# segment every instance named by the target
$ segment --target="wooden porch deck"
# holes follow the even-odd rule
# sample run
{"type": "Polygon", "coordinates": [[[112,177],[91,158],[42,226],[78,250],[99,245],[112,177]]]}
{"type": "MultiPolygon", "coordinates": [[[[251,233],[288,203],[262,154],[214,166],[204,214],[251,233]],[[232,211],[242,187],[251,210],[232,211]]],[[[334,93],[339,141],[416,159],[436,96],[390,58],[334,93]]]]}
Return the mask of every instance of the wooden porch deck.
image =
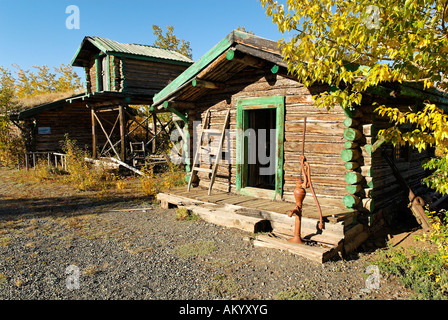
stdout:
{"type": "Polygon", "coordinates": [[[304,208],[301,232],[302,238],[307,241],[307,245],[299,245],[287,241],[294,233],[295,218],[286,216],[288,212],[294,208],[294,203],[258,198],[217,191],[213,191],[213,195],[208,195],[206,189],[198,187],[187,191],[186,187],[178,187],[158,194],[157,198],[163,208],[185,207],[199,215],[206,221],[227,227],[237,228],[255,234],[251,239],[254,246],[273,248],[284,250],[323,263],[340,252],[352,250],[367,237],[361,225],[354,223],[356,211],[347,211],[327,208],[323,208],[324,230],[318,230],[319,215],[317,209],[310,206],[304,208]]]}
{"type": "MultiPolygon", "coordinates": [[[[168,193],[189,198],[211,203],[220,204],[236,205],[249,208],[271,211],[283,214],[286,214],[295,207],[295,203],[282,201],[278,201],[250,196],[239,195],[234,193],[219,191],[214,189],[211,195],[207,195],[208,189],[200,187],[192,188],[189,192],[186,187],[177,187],[169,190],[168,193]]],[[[355,215],[353,210],[350,211],[322,206],[322,213],[324,221],[329,221],[336,222],[351,218],[355,215]]],[[[303,216],[308,218],[319,219],[319,213],[315,205],[311,205],[304,203],[303,212],[303,216]]],[[[307,196],[312,197],[312,195],[307,196]]]]}

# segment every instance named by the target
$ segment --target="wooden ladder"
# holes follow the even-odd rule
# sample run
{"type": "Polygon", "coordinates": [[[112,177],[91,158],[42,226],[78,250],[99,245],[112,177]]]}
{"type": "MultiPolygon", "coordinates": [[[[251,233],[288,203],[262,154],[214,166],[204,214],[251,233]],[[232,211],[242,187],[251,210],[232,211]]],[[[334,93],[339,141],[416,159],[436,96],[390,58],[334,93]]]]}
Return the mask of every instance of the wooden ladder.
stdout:
{"type": "Polygon", "coordinates": [[[224,123],[221,130],[217,129],[209,129],[209,110],[207,110],[205,117],[204,122],[202,126],[200,135],[199,146],[196,151],[193,162],[190,175],[188,186],[188,191],[190,191],[191,186],[192,182],[199,171],[204,172],[211,173],[210,184],[208,190],[208,195],[210,195],[216,176],[219,163],[222,157],[222,151],[224,142],[225,134],[225,130],[229,122],[230,114],[230,109],[228,109],[226,114],[224,123]],[[204,133],[215,135],[220,135],[219,146],[216,148],[211,148],[211,146],[203,146],[202,144],[204,133]],[[204,168],[200,167],[198,162],[200,157],[200,155],[204,153],[205,150],[206,154],[215,155],[215,157],[212,163],[212,168],[204,168]]]}

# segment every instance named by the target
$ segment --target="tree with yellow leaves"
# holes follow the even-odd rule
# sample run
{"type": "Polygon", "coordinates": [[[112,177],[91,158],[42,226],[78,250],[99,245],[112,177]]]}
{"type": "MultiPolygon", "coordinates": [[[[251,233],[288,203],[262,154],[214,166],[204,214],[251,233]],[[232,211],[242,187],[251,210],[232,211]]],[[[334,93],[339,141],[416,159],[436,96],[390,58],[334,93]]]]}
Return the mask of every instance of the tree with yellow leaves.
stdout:
{"type": "Polygon", "coordinates": [[[190,46],[190,42],[185,40],[179,39],[174,33],[174,26],[167,26],[167,30],[164,35],[162,28],[156,25],[153,25],[153,33],[157,38],[154,45],[160,48],[168,49],[173,50],[180,53],[189,58],[192,58],[192,51],[190,46]]]}
{"type": "Polygon", "coordinates": [[[19,104],[18,101],[25,98],[34,100],[47,94],[64,93],[72,93],[82,88],[80,77],[74,71],[70,65],[61,64],[59,67],[55,67],[53,73],[48,66],[33,66],[34,70],[25,70],[17,65],[13,65],[16,70],[16,76],[14,76],[12,71],[0,65],[0,162],[3,164],[15,164],[17,153],[22,152],[23,144],[19,136],[12,131],[14,127],[9,119],[9,113],[16,110],[19,104]]]}
{"type": "MultiPolygon", "coordinates": [[[[305,85],[309,86],[315,83],[326,83],[333,89],[315,97],[317,106],[330,109],[336,105],[346,107],[360,105],[364,92],[382,82],[410,82],[421,85],[425,89],[437,89],[447,91],[448,84],[448,1],[434,0],[386,0],[375,2],[368,0],[349,1],[345,0],[286,0],[283,5],[273,0],[260,0],[267,14],[278,27],[280,32],[289,34],[287,38],[280,40],[279,45],[287,63],[289,72],[295,75],[305,85]]],[[[438,151],[438,157],[425,164],[426,168],[435,170],[432,176],[424,181],[442,193],[448,193],[448,136],[447,115],[429,99],[422,110],[413,112],[404,113],[384,105],[375,107],[378,113],[389,117],[394,126],[388,130],[378,132],[389,141],[402,144],[406,143],[421,150],[434,145],[438,151]],[[411,123],[414,129],[409,132],[400,132],[400,125],[404,123],[411,123]]]]}

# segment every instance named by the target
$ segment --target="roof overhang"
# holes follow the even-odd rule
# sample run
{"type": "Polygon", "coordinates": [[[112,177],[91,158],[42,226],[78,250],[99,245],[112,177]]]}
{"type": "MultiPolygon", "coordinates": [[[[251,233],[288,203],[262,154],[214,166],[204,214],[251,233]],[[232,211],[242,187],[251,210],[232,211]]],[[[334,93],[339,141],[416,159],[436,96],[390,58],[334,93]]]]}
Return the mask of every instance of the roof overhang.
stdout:
{"type": "MultiPolygon", "coordinates": [[[[47,111],[56,110],[63,107],[67,102],[69,98],[64,98],[51,102],[42,104],[19,112],[10,113],[8,117],[12,120],[22,120],[36,116],[41,113],[47,111]]],[[[79,94],[74,96],[70,97],[71,98],[82,96],[84,94],[79,94]]]]}
{"type": "Polygon", "coordinates": [[[72,104],[82,104],[86,107],[90,105],[100,106],[116,105],[120,104],[127,105],[151,105],[153,96],[149,95],[133,94],[117,92],[111,92],[105,91],[103,92],[97,92],[90,94],[86,94],[84,93],[62,99],[49,103],[42,104],[29,109],[18,112],[11,113],[8,115],[11,120],[16,121],[24,120],[26,119],[35,117],[44,112],[62,109],[64,106],[72,104]]]}
{"type": "Polygon", "coordinates": [[[194,101],[207,92],[207,90],[219,88],[225,86],[225,81],[230,77],[248,66],[260,68],[271,68],[275,74],[281,68],[286,71],[286,64],[283,60],[280,50],[276,41],[266,39],[250,34],[236,30],[234,30],[211,49],[207,53],[158,93],[154,97],[153,109],[161,109],[165,102],[165,108],[172,101],[183,96],[188,96],[188,99],[181,98],[181,100],[188,102],[194,101]]]}
{"type": "Polygon", "coordinates": [[[87,66],[87,65],[92,54],[100,53],[101,52],[106,53],[104,49],[102,50],[97,46],[96,46],[92,43],[91,39],[92,38],[88,36],[84,38],[71,61],[71,66],[82,67],[87,66]]]}
{"type": "Polygon", "coordinates": [[[131,44],[127,44],[119,43],[115,41],[103,38],[97,37],[86,36],[77,50],[71,61],[71,66],[83,67],[87,66],[93,54],[94,55],[101,54],[134,59],[151,61],[188,66],[193,64],[192,60],[172,50],[158,48],[150,46],[131,44]],[[153,56],[147,50],[157,51],[160,53],[153,56]],[[164,52],[161,57],[160,52],[164,52]]]}

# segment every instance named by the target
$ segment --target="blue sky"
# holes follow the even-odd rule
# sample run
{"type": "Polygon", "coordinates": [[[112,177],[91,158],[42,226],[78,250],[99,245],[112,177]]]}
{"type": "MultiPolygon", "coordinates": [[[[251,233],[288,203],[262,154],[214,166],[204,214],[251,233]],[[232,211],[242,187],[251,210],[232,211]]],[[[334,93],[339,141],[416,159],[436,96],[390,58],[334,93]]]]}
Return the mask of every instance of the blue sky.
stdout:
{"type": "MultiPolygon", "coordinates": [[[[12,69],[11,63],[15,63],[26,70],[34,65],[45,65],[52,67],[70,63],[84,36],[100,36],[127,43],[153,44],[155,37],[151,26],[155,24],[164,28],[168,25],[172,25],[177,37],[190,41],[194,61],[199,58],[235,28],[242,26],[260,36],[274,40],[278,40],[282,37],[277,28],[267,16],[258,0],[119,0],[0,0],[0,65],[12,69]],[[80,29],[66,29],[66,19],[70,16],[65,12],[68,5],[77,5],[80,11],[80,29]]],[[[82,75],[82,69],[77,71],[82,75]]]]}

